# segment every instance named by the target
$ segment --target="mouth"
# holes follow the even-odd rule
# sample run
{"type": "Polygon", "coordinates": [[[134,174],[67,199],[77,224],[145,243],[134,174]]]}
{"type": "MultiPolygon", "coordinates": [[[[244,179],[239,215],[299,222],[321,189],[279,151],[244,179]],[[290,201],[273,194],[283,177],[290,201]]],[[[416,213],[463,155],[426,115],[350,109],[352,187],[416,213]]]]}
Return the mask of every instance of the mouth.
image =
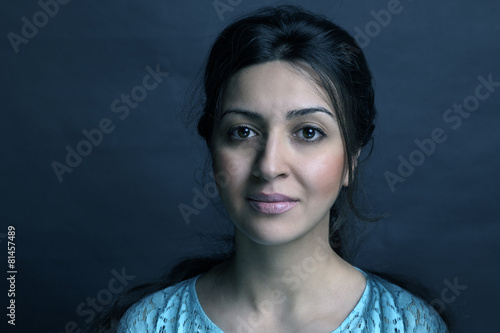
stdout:
{"type": "Polygon", "coordinates": [[[290,210],[298,204],[298,200],[286,196],[282,194],[276,193],[269,194],[261,193],[257,193],[247,197],[248,202],[253,209],[260,213],[268,215],[275,215],[284,213],[290,210]]]}

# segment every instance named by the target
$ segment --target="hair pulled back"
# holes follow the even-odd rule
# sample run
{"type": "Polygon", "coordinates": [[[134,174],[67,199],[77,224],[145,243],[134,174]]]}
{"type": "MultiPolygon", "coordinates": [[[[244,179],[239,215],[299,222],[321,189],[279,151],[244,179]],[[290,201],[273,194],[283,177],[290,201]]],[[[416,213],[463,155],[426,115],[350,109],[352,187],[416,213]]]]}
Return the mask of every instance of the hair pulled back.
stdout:
{"type": "Polygon", "coordinates": [[[376,115],[372,77],[364,55],[354,39],[343,29],[326,18],[306,11],[296,6],[280,6],[263,8],[233,23],[223,30],[213,45],[208,59],[204,76],[204,88],[205,100],[201,117],[198,122],[198,132],[205,140],[210,151],[214,125],[220,113],[223,94],[231,77],[240,70],[246,67],[272,61],[284,61],[308,73],[327,93],[338,120],[344,144],[348,177],[348,186],[342,189],[330,213],[330,244],[335,251],[344,258],[347,254],[343,242],[350,227],[346,224],[349,215],[353,215],[363,220],[373,220],[361,213],[355,204],[355,197],[358,181],[357,159],[362,148],[373,139],[374,122],[376,115]]]}
{"type": "MultiPolygon", "coordinates": [[[[346,239],[350,223],[346,223],[350,214],[365,220],[374,220],[363,215],[355,206],[355,196],[358,179],[358,157],[362,148],[371,141],[376,113],[372,83],[372,77],[364,56],[354,39],[344,30],[324,17],[306,11],[296,6],[279,6],[260,9],[236,21],[223,30],[214,43],[209,54],[203,79],[204,101],[197,127],[200,135],[204,138],[210,151],[212,151],[212,137],[213,129],[221,110],[221,102],[224,91],[232,75],[246,67],[272,61],[281,61],[289,63],[304,72],[327,92],[332,107],[336,115],[342,135],[346,159],[345,169],[348,174],[348,186],[342,189],[330,213],[330,245],[341,256],[345,258],[347,254],[342,241],[346,239]]],[[[93,332],[103,332],[112,327],[135,302],[148,295],[181,281],[205,272],[232,255],[232,252],[219,255],[209,255],[187,259],[180,262],[169,272],[156,281],[134,287],[120,295],[111,307],[93,322],[89,330],[93,332]]]]}

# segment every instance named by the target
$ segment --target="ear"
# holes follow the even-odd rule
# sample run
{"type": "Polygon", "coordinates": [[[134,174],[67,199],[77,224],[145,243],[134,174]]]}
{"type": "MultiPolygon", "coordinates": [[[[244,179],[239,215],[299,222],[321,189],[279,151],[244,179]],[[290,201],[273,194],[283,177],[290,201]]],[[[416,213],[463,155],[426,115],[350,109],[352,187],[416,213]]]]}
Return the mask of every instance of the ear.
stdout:
{"type": "Polygon", "coordinates": [[[343,183],[343,186],[346,187],[348,186],[348,172],[345,172],[343,183]]]}
{"type": "MultiPolygon", "coordinates": [[[[357,166],[358,158],[360,154],[360,150],[359,150],[352,159],[351,170],[352,173],[354,173],[355,169],[357,166]]],[[[349,174],[347,171],[344,176],[343,185],[343,186],[347,187],[349,182],[349,174]]]]}

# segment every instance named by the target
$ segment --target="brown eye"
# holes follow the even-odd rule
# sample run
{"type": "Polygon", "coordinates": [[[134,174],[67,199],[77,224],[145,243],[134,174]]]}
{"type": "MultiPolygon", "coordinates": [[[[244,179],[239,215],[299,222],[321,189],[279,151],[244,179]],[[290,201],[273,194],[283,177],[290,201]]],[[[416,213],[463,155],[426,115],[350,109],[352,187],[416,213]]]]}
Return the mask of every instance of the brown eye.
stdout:
{"type": "Polygon", "coordinates": [[[312,128],[308,127],[307,127],[303,129],[302,130],[302,134],[305,139],[310,139],[314,138],[315,134],[316,134],[316,130],[312,128]]]}
{"type": "Polygon", "coordinates": [[[322,130],[313,126],[305,126],[293,134],[298,139],[308,143],[311,143],[320,141],[327,137],[326,133],[322,130]]]}
{"type": "Polygon", "coordinates": [[[255,131],[250,128],[246,126],[238,126],[229,130],[228,133],[229,138],[233,139],[234,140],[242,140],[249,139],[257,135],[256,131],[255,131]]]}
{"type": "Polygon", "coordinates": [[[241,138],[247,138],[250,134],[250,129],[246,127],[239,127],[237,131],[237,135],[241,138]]]}

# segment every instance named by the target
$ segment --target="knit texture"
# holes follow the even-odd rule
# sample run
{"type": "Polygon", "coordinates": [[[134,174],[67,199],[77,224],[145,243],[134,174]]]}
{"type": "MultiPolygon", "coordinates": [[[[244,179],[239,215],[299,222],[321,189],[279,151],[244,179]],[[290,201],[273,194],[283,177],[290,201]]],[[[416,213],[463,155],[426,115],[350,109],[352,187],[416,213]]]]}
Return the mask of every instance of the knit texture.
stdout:
{"type": "MultiPolygon", "coordinates": [[[[429,332],[436,333],[447,332],[446,326],[435,310],[425,302],[400,287],[389,282],[375,275],[361,271],[366,275],[367,285],[358,303],[353,310],[339,327],[331,333],[350,332],[399,332],[424,333],[429,332]]],[[[224,333],[205,314],[198,300],[195,289],[196,276],[148,296],[133,305],[126,313],[119,324],[118,333],[203,333],[207,332],[224,333]]],[[[259,332],[258,326],[253,332],[259,332]]]]}

